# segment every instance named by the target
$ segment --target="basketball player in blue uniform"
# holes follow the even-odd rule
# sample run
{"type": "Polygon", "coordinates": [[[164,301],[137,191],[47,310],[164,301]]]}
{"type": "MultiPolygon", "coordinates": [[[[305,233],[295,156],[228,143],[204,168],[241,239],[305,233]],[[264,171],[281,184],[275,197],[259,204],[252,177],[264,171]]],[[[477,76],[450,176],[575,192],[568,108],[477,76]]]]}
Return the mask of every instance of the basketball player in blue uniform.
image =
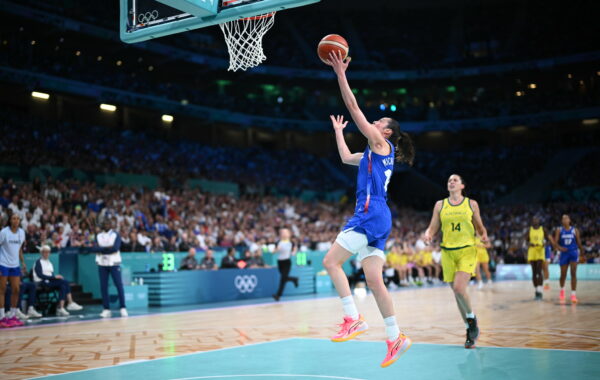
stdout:
{"type": "Polygon", "coordinates": [[[343,130],[348,123],[341,116],[331,117],[334,129],[339,153],[343,163],[358,166],[358,170],[355,211],[325,257],[323,263],[329,274],[342,301],[345,316],[339,332],[331,340],[335,342],[343,342],[354,338],[368,329],[366,322],[358,312],[353,300],[348,280],[342,268],[342,264],[353,255],[357,253],[363,269],[368,286],[372,291],[384,320],[387,337],[387,354],[381,366],[386,367],[394,363],[411,345],[411,340],[401,333],[397,324],[392,300],[383,281],[382,272],[385,261],[384,248],[386,240],[391,231],[391,215],[387,202],[387,188],[394,169],[394,161],[412,163],[414,156],[414,148],[408,134],[401,132],[397,122],[389,118],[383,118],[372,123],[368,122],[358,105],[344,74],[351,59],[342,60],[341,55],[330,54],[330,63],[336,74],[344,102],[359,130],[369,141],[364,153],[351,153],[348,148],[344,139],[343,130]]]}
{"type": "Polygon", "coordinates": [[[25,242],[25,232],[20,227],[20,218],[18,214],[14,213],[10,216],[9,225],[4,228],[0,231],[0,328],[22,326],[23,324],[16,316],[19,296],[21,273],[26,273],[26,268],[24,260],[22,248],[25,242]],[[5,296],[7,280],[10,282],[12,292],[10,295],[10,310],[8,315],[5,315],[5,296]]]}
{"type": "Polygon", "coordinates": [[[561,303],[565,303],[565,283],[568,269],[571,268],[571,302],[574,304],[578,302],[576,295],[577,279],[576,273],[579,256],[579,252],[583,252],[579,232],[576,228],[571,226],[570,216],[566,214],[562,216],[562,227],[556,228],[554,239],[556,249],[560,251],[559,262],[561,270],[560,281],[560,290],[559,299],[561,303]]]}

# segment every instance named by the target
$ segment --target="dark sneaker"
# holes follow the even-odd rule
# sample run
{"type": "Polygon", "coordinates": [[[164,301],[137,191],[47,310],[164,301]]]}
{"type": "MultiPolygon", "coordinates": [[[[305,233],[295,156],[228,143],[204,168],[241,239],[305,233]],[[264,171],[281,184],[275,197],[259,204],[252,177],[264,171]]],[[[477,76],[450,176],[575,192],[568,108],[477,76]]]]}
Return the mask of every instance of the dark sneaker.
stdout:
{"type": "Polygon", "coordinates": [[[535,300],[542,300],[543,298],[543,294],[540,292],[535,292],[535,300]]]}
{"type": "Polygon", "coordinates": [[[469,326],[466,330],[466,335],[465,348],[469,349],[475,347],[476,341],[479,335],[479,329],[477,325],[477,321],[476,318],[467,318],[467,322],[469,326]]]}

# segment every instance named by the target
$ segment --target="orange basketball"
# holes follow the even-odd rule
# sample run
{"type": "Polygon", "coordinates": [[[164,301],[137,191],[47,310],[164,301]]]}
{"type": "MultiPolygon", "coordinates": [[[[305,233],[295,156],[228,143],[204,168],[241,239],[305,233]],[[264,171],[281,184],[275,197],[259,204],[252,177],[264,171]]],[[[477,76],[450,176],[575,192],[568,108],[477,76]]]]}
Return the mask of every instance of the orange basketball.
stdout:
{"type": "Polygon", "coordinates": [[[321,60],[326,64],[329,59],[329,52],[335,52],[340,51],[343,59],[345,59],[348,57],[349,47],[347,42],[342,36],[335,34],[330,34],[322,38],[318,45],[318,55],[321,60]]]}

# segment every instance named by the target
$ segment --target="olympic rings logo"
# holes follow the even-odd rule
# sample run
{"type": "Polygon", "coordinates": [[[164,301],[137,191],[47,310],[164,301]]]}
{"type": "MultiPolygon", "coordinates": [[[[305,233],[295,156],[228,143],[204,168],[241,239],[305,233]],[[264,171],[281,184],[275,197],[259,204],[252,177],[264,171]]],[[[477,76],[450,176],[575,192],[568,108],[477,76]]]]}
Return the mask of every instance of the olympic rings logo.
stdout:
{"type": "Polygon", "coordinates": [[[138,21],[143,24],[153,21],[157,19],[159,14],[157,10],[152,10],[154,11],[149,11],[138,15],[138,21]]]}
{"type": "Polygon", "coordinates": [[[252,293],[256,287],[258,283],[258,278],[254,275],[241,275],[243,276],[237,275],[234,280],[234,284],[238,291],[242,293],[252,293]]]}

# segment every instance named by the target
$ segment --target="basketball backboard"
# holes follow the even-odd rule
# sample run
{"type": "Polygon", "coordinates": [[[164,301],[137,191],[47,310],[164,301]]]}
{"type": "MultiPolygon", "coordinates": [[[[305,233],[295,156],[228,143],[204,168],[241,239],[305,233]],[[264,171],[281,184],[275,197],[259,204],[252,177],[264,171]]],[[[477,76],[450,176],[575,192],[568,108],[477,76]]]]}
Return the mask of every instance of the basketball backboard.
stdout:
{"type": "Polygon", "coordinates": [[[122,41],[129,43],[139,42],[168,35],[223,23],[231,21],[296,7],[312,4],[321,0],[238,0],[234,1],[206,0],[120,0],[120,37],[122,41]]]}

